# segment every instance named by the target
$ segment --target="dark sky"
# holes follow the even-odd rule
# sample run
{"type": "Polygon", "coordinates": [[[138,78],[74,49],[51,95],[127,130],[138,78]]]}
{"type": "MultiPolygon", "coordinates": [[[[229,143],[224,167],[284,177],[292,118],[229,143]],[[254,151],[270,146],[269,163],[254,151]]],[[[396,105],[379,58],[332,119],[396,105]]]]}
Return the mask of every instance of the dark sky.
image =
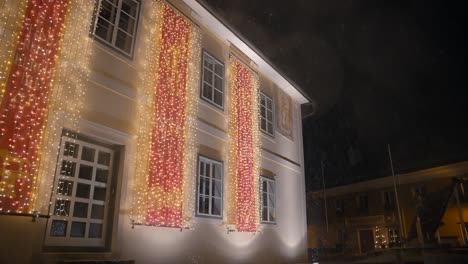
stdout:
{"type": "Polygon", "coordinates": [[[386,144],[391,144],[396,170],[400,173],[468,159],[468,127],[467,123],[468,93],[466,69],[467,47],[464,16],[465,10],[464,1],[422,0],[281,0],[204,0],[232,26],[258,48],[288,76],[302,87],[317,103],[317,114],[303,121],[306,164],[311,164],[306,169],[308,189],[319,188],[320,159],[325,159],[327,185],[332,186],[390,174],[386,144]]]}

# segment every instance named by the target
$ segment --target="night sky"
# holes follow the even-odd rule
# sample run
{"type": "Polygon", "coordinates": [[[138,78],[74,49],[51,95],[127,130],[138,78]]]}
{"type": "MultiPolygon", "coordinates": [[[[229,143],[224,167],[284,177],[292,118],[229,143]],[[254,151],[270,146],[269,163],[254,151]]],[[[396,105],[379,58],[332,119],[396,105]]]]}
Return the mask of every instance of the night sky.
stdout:
{"type": "MultiPolygon", "coordinates": [[[[386,1],[364,0],[297,0],[293,1],[263,0],[204,0],[218,14],[259,49],[279,68],[315,100],[315,114],[303,121],[305,152],[307,188],[311,190],[320,188],[320,160],[325,159],[326,186],[334,186],[367,179],[391,175],[386,144],[391,143],[396,172],[401,173],[464,160],[468,160],[468,129],[466,113],[468,94],[467,78],[465,74],[468,45],[464,28],[465,1],[397,0],[386,1]]],[[[303,115],[310,113],[311,107],[303,109],[303,115]]]]}

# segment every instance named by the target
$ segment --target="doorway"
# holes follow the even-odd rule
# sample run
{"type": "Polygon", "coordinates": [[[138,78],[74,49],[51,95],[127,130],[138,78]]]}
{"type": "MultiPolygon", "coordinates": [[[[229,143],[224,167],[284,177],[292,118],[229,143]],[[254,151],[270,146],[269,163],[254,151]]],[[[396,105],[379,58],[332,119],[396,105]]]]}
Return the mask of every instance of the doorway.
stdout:
{"type": "Polygon", "coordinates": [[[375,246],[374,243],[374,233],[372,229],[362,229],[364,230],[359,230],[359,236],[360,250],[361,254],[363,254],[374,250],[375,246]]]}

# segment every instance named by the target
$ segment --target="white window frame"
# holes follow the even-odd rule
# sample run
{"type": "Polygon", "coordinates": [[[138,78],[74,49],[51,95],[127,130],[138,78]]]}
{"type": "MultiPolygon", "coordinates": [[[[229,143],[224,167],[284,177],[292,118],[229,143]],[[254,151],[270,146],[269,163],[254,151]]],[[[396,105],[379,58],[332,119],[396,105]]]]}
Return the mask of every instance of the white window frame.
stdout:
{"type": "Polygon", "coordinates": [[[272,98],[262,92],[260,92],[259,104],[260,112],[260,123],[259,121],[260,130],[270,136],[274,137],[274,133],[275,129],[274,125],[275,115],[275,108],[274,103],[272,98]],[[265,129],[262,128],[262,120],[265,120],[265,129]],[[268,119],[268,112],[271,112],[271,120],[268,119]],[[268,131],[268,124],[271,124],[271,131],[268,131]],[[270,103],[271,107],[271,109],[267,109],[268,102],[270,103]],[[265,109],[265,116],[262,115],[262,109],[265,109]],[[264,99],[265,105],[262,104],[262,99],[264,99]]]}
{"type": "Polygon", "coordinates": [[[95,16],[93,27],[93,36],[101,42],[108,46],[112,47],[114,49],[130,58],[134,57],[133,56],[134,49],[136,38],[141,6],[141,0],[118,0],[117,6],[110,2],[106,0],[97,0],[97,12],[95,16]],[[120,23],[120,18],[122,11],[127,15],[135,20],[133,27],[133,35],[129,34],[124,30],[119,30],[132,38],[131,48],[130,49],[130,53],[120,48],[116,45],[117,35],[119,28],[118,24],[120,23]],[[103,19],[113,26],[112,37],[110,42],[96,34],[96,30],[98,25],[99,18],[103,19]],[[115,16],[115,24],[102,17],[100,17],[100,11],[102,7],[102,1],[106,1],[117,8],[115,16]],[[128,1],[133,2],[137,4],[136,17],[134,17],[122,10],[122,1],[128,1]]]}
{"type": "Polygon", "coordinates": [[[276,211],[277,213],[276,206],[276,190],[277,188],[275,179],[270,178],[262,176],[260,178],[261,193],[260,191],[261,198],[260,196],[261,204],[261,209],[260,213],[261,217],[261,222],[263,223],[267,223],[272,224],[276,223],[277,216],[276,211]],[[263,211],[265,207],[267,213],[266,215],[267,217],[265,220],[263,217],[263,211]],[[274,219],[270,219],[270,212],[273,211],[274,219]],[[267,190],[264,190],[263,185],[264,182],[266,182],[267,190]],[[274,190],[271,190],[269,182],[273,185],[274,190]],[[263,199],[265,193],[267,198],[266,202],[266,206],[265,204],[264,197],[263,199]],[[270,197],[273,197],[273,204],[270,203],[270,197]]]}
{"type": "Polygon", "coordinates": [[[45,240],[45,246],[52,246],[89,247],[99,247],[101,248],[106,246],[107,233],[106,233],[110,217],[109,212],[111,205],[111,199],[113,171],[113,163],[115,154],[115,150],[104,145],[96,144],[85,139],[75,139],[64,135],[61,137],[60,150],[54,181],[54,186],[51,197],[50,213],[50,217],[47,224],[45,240]],[[54,220],[63,221],[67,222],[66,232],[65,236],[51,236],[51,229],[54,220]],[[85,233],[85,237],[72,237],[71,234],[72,221],[86,223],[85,233]],[[68,216],[56,215],[56,210],[55,206],[57,200],[64,200],[70,202],[68,216]],[[88,203],[87,218],[77,217],[74,216],[74,208],[75,202],[88,203]],[[73,177],[61,175],[62,161],[68,161],[76,163],[73,177]],[[88,238],[90,223],[101,224],[101,238],[88,238]],[[92,176],[91,180],[79,178],[79,170],[81,165],[84,165],[93,167],[92,176]],[[77,187],[79,183],[86,184],[90,186],[88,199],[84,198],[76,197],[77,187]],[[73,183],[71,196],[64,195],[60,193],[59,182],[63,180],[73,183]],[[79,149],[76,157],[64,155],[66,143],[79,144],[79,149]],[[103,219],[93,219],[91,216],[93,203],[95,205],[104,205],[103,219]],[[91,148],[95,150],[93,162],[81,160],[83,147],[91,148]],[[95,187],[106,187],[106,192],[104,201],[93,199],[95,187]],[[108,170],[107,183],[95,181],[97,169],[108,170]],[[98,164],[99,151],[105,152],[110,154],[109,161],[109,165],[98,164]]]}
{"type": "Polygon", "coordinates": [[[225,78],[224,80],[225,72],[225,65],[221,62],[205,51],[203,51],[202,66],[202,76],[201,81],[202,83],[200,89],[200,97],[204,100],[223,110],[224,108],[224,88],[225,78]],[[205,88],[205,83],[211,90],[211,98],[205,97],[203,92],[205,88]],[[221,104],[215,103],[215,90],[221,93],[221,104]],[[212,77],[210,83],[205,81],[205,71],[209,71],[212,73],[212,77]],[[218,77],[221,79],[221,88],[215,87],[215,78],[218,77]],[[215,70],[217,64],[222,67],[222,76],[218,75],[215,70]],[[211,62],[213,66],[211,69],[205,66],[205,61],[208,60],[211,62]]]}
{"type": "Polygon", "coordinates": [[[224,167],[222,162],[211,159],[200,155],[198,158],[197,175],[196,211],[196,215],[206,217],[221,218],[223,217],[224,199],[224,167]],[[204,213],[200,212],[200,197],[208,199],[208,213],[204,213]],[[199,193],[201,184],[204,191],[207,186],[201,183],[202,178],[209,180],[209,195],[199,193]],[[212,203],[213,199],[220,199],[220,205],[219,214],[213,214],[213,210],[212,203]],[[213,193],[213,185],[216,181],[221,185],[220,196],[215,196],[213,193]],[[220,179],[216,179],[213,177],[215,169],[215,166],[219,166],[221,175],[220,174],[220,179]],[[207,177],[206,171],[206,167],[203,168],[203,174],[202,171],[202,166],[207,165],[205,164],[209,164],[210,172],[207,177]]]}

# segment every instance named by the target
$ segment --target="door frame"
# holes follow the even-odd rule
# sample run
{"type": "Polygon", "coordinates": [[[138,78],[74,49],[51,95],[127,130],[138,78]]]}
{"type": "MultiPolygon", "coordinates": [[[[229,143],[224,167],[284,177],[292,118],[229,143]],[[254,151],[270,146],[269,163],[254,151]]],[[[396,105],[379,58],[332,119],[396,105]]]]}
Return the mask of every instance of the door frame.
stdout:
{"type": "MultiPolygon", "coordinates": [[[[373,242],[375,243],[375,228],[372,228],[369,227],[365,228],[358,228],[356,229],[357,233],[358,242],[359,254],[363,254],[362,249],[362,248],[360,237],[360,231],[369,230],[371,230],[373,235],[373,242]]],[[[374,246],[375,249],[375,244],[374,246]]]]}

